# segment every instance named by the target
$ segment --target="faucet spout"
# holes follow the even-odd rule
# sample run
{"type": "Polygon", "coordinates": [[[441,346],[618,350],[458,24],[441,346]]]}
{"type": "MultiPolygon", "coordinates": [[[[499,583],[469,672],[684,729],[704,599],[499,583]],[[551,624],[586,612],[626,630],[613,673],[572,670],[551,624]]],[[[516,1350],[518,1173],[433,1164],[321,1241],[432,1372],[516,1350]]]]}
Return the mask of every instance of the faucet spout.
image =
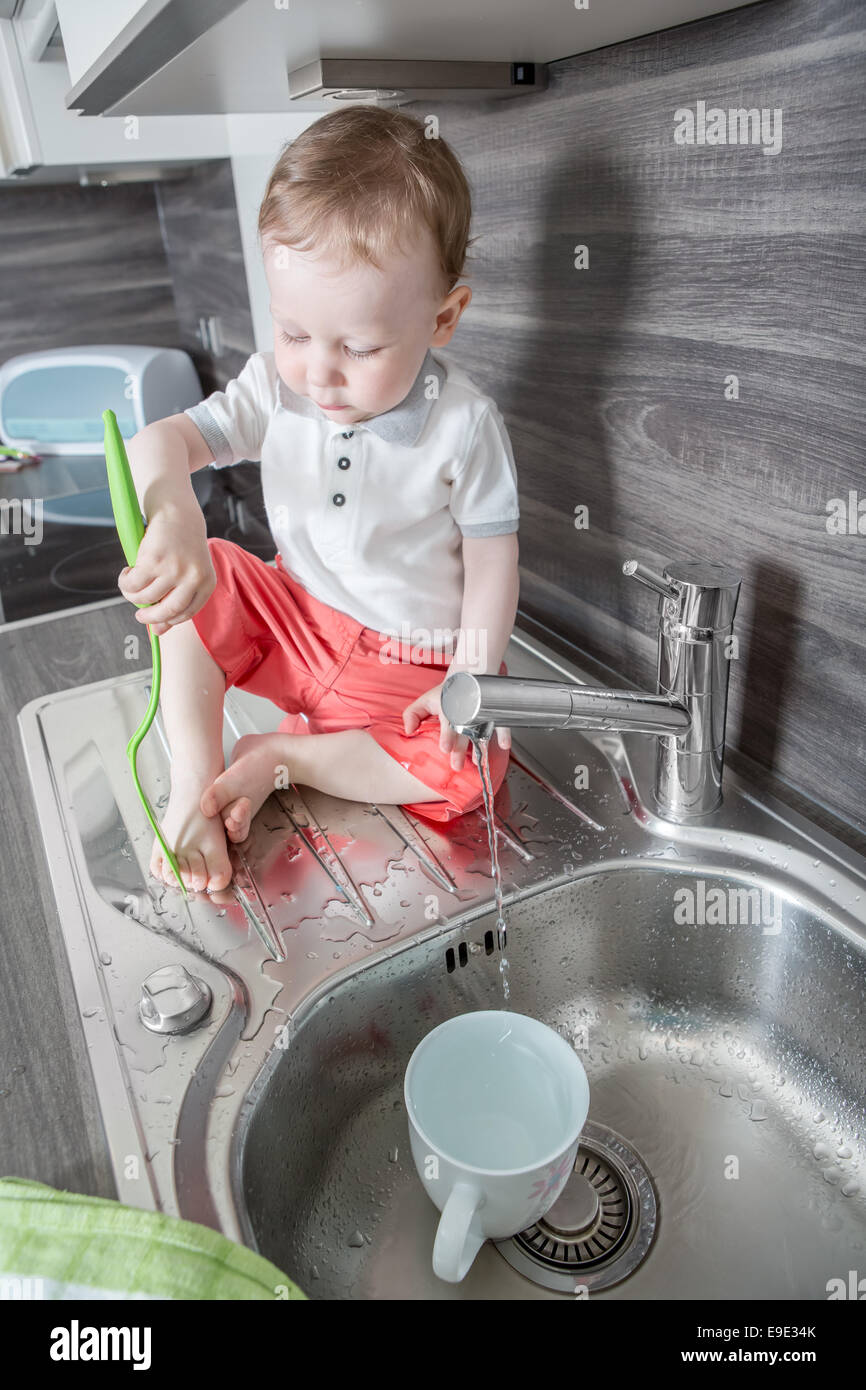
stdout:
{"type": "Polygon", "coordinates": [[[532,680],[498,676],[479,676],[466,672],[458,672],[446,679],[441,694],[441,710],[458,733],[470,734],[488,725],[513,727],[568,728],[600,731],[633,732],[680,737],[688,733],[692,722],[690,713],[682,702],[670,695],[588,688],[567,682],[532,680]]]}
{"type": "Polygon", "coordinates": [[[689,821],[712,813],[721,805],[729,663],[737,648],[732,629],[742,578],[736,570],[714,562],[689,561],[667,565],[661,575],[635,560],[625,562],[623,571],[659,596],[657,693],[588,688],[568,681],[548,681],[456,672],[443,682],[440,708],[455,730],[476,740],[490,738],[495,726],[508,726],[638,733],[654,736],[656,753],[653,799],[660,814],[671,821],[689,821]]]}

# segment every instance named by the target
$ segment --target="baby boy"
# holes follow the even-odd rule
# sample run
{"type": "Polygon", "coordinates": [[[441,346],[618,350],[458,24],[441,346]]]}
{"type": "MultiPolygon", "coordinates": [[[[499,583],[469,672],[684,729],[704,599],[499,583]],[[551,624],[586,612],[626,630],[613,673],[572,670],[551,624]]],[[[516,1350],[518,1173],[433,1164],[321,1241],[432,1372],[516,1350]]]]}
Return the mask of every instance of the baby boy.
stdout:
{"type": "MultiPolygon", "coordinates": [[[[214,891],[227,887],[232,875],[227,841],[241,842],[269,793],[293,781],[340,797],[399,805],[432,821],[448,821],[483,804],[479,770],[440,709],[441,685],[455,671],[508,674],[502,658],[513,627],[518,599],[518,492],[512,450],[499,410],[464,373],[434,354],[450,340],[472,293],[460,280],[469,240],[471,197],[461,166],[447,144],[406,113],[357,105],[322,117],[284,149],[271,175],[258,219],[274,329],[274,349],[252,355],[236,379],[195,407],[146,426],[129,442],[128,454],[147,527],[134,568],[122,571],[118,588],[162,641],[162,714],[171,750],[171,792],[162,827],[188,889],[214,891]],[[260,462],[264,503],[278,554],[272,566],[228,540],[210,538],[189,478],[197,468],[230,466],[244,460],[260,462]],[[225,769],[222,742],[224,693],[232,684],[267,698],[287,714],[275,733],[240,737],[225,769]]],[[[506,775],[511,735],[499,728],[488,749],[494,793],[506,775]]],[[[149,871],[170,884],[174,876],[155,840],[149,871]]]]}

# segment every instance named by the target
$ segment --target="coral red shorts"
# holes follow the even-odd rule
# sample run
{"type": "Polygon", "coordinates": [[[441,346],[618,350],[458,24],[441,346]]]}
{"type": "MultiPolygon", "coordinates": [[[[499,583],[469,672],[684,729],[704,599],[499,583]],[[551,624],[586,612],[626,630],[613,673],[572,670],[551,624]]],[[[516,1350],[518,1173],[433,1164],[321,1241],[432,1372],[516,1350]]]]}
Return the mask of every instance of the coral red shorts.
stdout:
{"type": "MultiPolygon", "coordinates": [[[[383,635],[312,596],[286,572],[279,554],[273,567],[234,543],[213,537],[207,542],[218,581],[214,593],[192,619],[202,643],[225,674],[227,684],[269,699],[287,714],[278,729],[293,734],[329,733],[352,728],[366,729],[381,747],[427,786],[442,793],[442,800],[405,805],[410,813],[438,823],[452,820],[483,804],[479,770],[468,747],[461,770],[450,767],[450,754],[440,750],[440,717],[428,715],[411,736],[404,733],[403,709],[446,678],[449,663],[383,660],[383,635]]],[[[504,781],[510,755],[493,736],[488,752],[494,794],[504,781]]],[[[503,661],[499,673],[508,674],[503,661]]]]}

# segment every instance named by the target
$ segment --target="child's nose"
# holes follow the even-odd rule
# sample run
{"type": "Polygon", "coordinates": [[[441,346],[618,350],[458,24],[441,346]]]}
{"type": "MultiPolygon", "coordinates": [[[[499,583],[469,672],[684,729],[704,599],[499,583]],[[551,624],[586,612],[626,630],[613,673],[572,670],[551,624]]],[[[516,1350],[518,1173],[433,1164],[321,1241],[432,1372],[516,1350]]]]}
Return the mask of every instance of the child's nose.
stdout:
{"type": "Polygon", "coordinates": [[[307,385],[313,390],[326,390],[332,386],[341,384],[343,377],[343,367],[342,360],[336,352],[331,352],[325,349],[312,353],[308,363],[307,385]]]}

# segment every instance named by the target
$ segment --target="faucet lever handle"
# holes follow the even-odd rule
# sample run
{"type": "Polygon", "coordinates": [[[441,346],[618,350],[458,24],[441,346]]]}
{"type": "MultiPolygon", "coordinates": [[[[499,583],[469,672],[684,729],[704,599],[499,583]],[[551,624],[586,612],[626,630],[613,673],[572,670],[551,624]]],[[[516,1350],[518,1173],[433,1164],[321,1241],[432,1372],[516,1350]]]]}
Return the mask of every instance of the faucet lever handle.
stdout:
{"type": "Polygon", "coordinates": [[[644,585],[664,598],[677,600],[680,595],[680,589],[665,578],[657,574],[636,560],[629,560],[623,563],[623,574],[634,578],[644,585]]]}
{"type": "Polygon", "coordinates": [[[725,565],[704,561],[688,561],[667,564],[663,577],[636,561],[630,560],[623,563],[623,572],[661,596],[665,603],[660,611],[663,619],[674,620],[683,626],[703,631],[727,630],[732,623],[737,605],[742,576],[739,572],[725,565]]]}

